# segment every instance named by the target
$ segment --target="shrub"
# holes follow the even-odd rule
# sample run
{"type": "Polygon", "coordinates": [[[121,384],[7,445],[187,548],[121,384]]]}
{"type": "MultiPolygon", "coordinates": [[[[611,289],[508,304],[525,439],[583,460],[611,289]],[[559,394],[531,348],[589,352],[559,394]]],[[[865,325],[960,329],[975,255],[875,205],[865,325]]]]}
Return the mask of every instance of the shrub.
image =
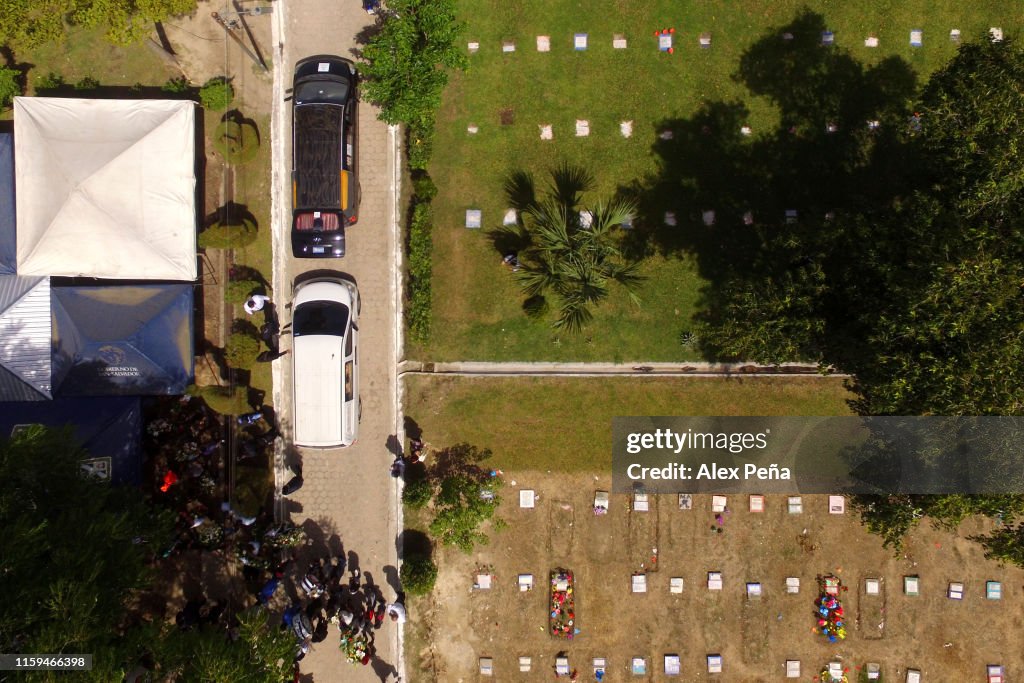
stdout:
{"type": "Polygon", "coordinates": [[[400,572],[400,578],[403,589],[411,595],[426,595],[432,590],[435,584],[438,571],[436,565],[429,556],[421,554],[413,554],[403,559],[403,563],[400,572]]]}
{"type": "Polygon", "coordinates": [[[234,98],[234,89],[229,80],[225,77],[214,77],[201,87],[199,93],[200,102],[204,108],[216,111],[226,110],[234,98]]]}
{"type": "Polygon", "coordinates": [[[260,342],[251,333],[243,331],[234,331],[230,335],[225,346],[225,360],[231,368],[246,370],[250,369],[254,364],[260,348],[260,342]]]}
{"type": "Polygon", "coordinates": [[[433,494],[433,487],[429,480],[425,479],[419,479],[407,482],[403,491],[402,499],[404,504],[408,505],[411,509],[421,509],[427,505],[433,494]]]}
{"type": "Polygon", "coordinates": [[[250,122],[241,122],[233,120],[227,120],[220,123],[215,130],[213,138],[213,147],[228,161],[235,164],[244,163],[253,159],[258,152],[260,143],[258,128],[250,122]]]}
{"type": "Polygon", "coordinates": [[[215,223],[199,234],[198,241],[199,246],[205,249],[209,248],[222,249],[245,247],[253,243],[257,236],[257,227],[255,221],[249,218],[237,217],[232,216],[215,223]]]}
{"type": "Polygon", "coordinates": [[[13,102],[14,97],[21,95],[22,91],[19,71],[4,67],[0,67],[0,107],[9,107],[13,102]]]}
{"type": "Polygon", "coordinates": [[[179,94],[188,92],[191,86],[190,85],[188,79],[183,76],[178,76],[180,77],[171,78],[161,86],[161,90],[168,93],[179,94]]]}
{"type": "Polygon", "coordinates": [[[407,152],[409,167],[414,170],[425,170],[431,157],[434,134],[433,122],[411,124],[408,128],[408,147],[407,152]]]}
{"type": "Polygon", "coordinates": [[[250,517],[258,515],[273,489],[273,486],[269,455],[259,467],[240,465],[236,467],[234,488],[232,494],[232,507],[243,516],[250,517]]]}
{"type": "Polygon", "coordinates": [[[86,76],[81,79],[72,86],[77,90],[94,90],[100,87],[100,82],[96,79],[90,76],[86,76]]]}
{"type": "Polygon", "coordinates": [[[418,342],[426,342],[430,335],[432,295],[431,288],[431,260],[432,248],[430,208],[428,204],[421,203],[415,205],[410,222],[408,244],[408,306],[406,312],[406,318],[411,339],[418,342]]]}
{"type": "Polygon", "coordinates": [[[60,75],[54,72],[48,72],[48,73],[36,79],[36,90],[55,90],[61,88],[66,84],[64,78],[60,75]]]}
{"type": "Polygon", "coordinates": [[[219,414],[235,416],[247,413],[251,410],[247,401],[247,392],[244,387],[237,387],[203,386],[191,385],[185,390],[188,395],[202,398],[208,407],[219,414]]]}
{"type": "Polygon", "coordinates": [[[228,282],[225,288],[225,302],[233,304],[241,304],[255,291],[261,287],[261,283],[254,280],[242,279],[244,280],[232,280],[228,282]]]}
{"type": "Polygon", "coordinates": [[[413,173],[413,185],[414,201],[419,202],[430,202],[437,195],[437,188],[428,173],[424,171],[418,171],[413,173]]]}

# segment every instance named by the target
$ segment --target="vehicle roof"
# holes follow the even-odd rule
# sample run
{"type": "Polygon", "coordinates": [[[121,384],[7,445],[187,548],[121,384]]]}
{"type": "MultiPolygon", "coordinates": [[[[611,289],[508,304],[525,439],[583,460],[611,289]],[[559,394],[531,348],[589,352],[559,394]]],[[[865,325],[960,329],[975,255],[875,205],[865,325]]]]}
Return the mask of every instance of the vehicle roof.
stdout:
{"type": "Polygon", "coordinates": [[[310,335],[294,338],[292,357],[302,361],[293,363],[294,383],[294,439],[297,444],[316,447],[340,445],[344,440],[344,426],[339,418],[340,387],[342,386],[343,338],[338,336],[322,335],[310,335]]]}
{"type": "Polygon", "coordinates": [[[336,301],[346,305],[349,309],[353,309],[353,284],[338,280],[325,279],[308,281],[297,286],[294,293],[293,303],[295,307],[311,301],[336,301]]]}
{"type": "Polygon", "coordinates": [[[346,208],[341,206],[341,172],[344,162],[342,148],[344,117],[344,108],[338,105],[313,103],[294,107],[294,141],[293,158],[295,190],[295,208],[328,209],[342,210],[346,208]]]}
{"type": "Polygon", "coordinates": [[[317,55],[302,59],[296,63],[293,82],[313,76],[323,77],[327,75],[350,79],[354,77],[356,70],[353,61],[338,56],[330,55],[317,55]],[[328,64],[327,72],[320,71],[320,64],[328,64]]]}

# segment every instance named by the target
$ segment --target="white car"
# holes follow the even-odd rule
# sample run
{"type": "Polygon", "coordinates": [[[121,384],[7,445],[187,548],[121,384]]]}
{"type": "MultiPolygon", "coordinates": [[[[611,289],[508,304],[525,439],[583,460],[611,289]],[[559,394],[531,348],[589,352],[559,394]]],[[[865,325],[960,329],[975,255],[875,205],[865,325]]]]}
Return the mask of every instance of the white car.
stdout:
{"type": "Polygon", "coordinates": [[[345,280],[332,278],[320,278],[296,285],[293,301],[292,332],[294,443],[299,446],[322,448],[348,446],[356,441],[359,421],[358,364],[358,329],[359,295],[355,285],[345,280]]]}

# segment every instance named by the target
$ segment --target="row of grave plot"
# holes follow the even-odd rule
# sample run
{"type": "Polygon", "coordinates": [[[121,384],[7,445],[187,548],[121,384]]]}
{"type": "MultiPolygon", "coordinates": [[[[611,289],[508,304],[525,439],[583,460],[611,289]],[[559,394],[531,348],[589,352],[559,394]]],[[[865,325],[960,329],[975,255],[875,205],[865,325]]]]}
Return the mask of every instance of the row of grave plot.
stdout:
{"type": "MultiPolygon", "coordinates": [[[[579,671],[571,665],[569,657],[560,653],[554,658],[553,667],[556,677],[569,677],[575,681],[579,671]]],[[[628,669],[631,674],[639,676],[653,673],[648,658],[639,656],[630,658],[628,669]]],[[[663,660],[664,674],[674,676],[681,674],[681,657],[677,654],[665,654],[663,660]]],[[[595,657],[590,662],[594,676],[600,682],[611,670],[606,657],[595,657]]],[[[518,671],[524,673],[543,669],[544,665],[535,662],[532,656],[518,656],[518,671]]],[[[706,658],[707,673],[723,673],[723,657],[718,654],[708,654],[706,658]]],[[[492,657],[480,657],[479,662],[479,671],[482,676],[495,676],[495,665],[492,657]]]]}
{"type": "MultiPolygon", "coordinates": [[[[980,593],[988,600],[999,601],[1003,596],[1003,586],[1000,580],[986,580],[980,593]]],[[[921,596],[922,591],[922,579],[916,575],[903,577],[903,594],[909,597],[921,596]]],[[[645,572],[636,572],[630,576],[630,588],[633,593],[649,593],[649,575],[645,572]]],[[[864,578],[861,588],[864,595],[869,596],[882,595],[884,582],[882,577],[864,578]]],[[[969,592],[965,587],[965,583],[960,581],[950,581],[946,587],[946,597],[955,600],[962,600],[969,592]]],[[[723,573],[719,571],[708,571],[706,585],[708,591],[722,591],[724,587],[723,573]]],[[[761,582],[749,581],[744,583],[745,594],[750,599],[760,598],[764,593],[765,587],[761,582]]],[[[780,586],[786,594],[799,594],[801,589],[801,577],[792,576],[785,578],[784,584],[780,586]]],[[[667,587],[669,593],[678,594],[684,593],[684,578],[676,576],[668,578],[667,587]]]]}
{"type": "MultiPolygon", "coordinates": [[[[632,495],[630,510],[634,512],[649,512],[653,495],[637,489],[632,495]]],[[[611,496],[607,490],[597,490],[595,494],[593,507],[596,515],[606,514],[610,510],[611,496]]],[[[519,507],[523,509],[534,509],[539,499],[534,489],[519,489],[519,507]]],[[[752,494],[747,497],[748,510],[752,513],[762,513],[766,511],[767,496],[758,494],[752,494]]],[[[830,514],[841,515],[846,513],[846,504],[845,497],[841,495],[831,495],[828,500],[827,509],[830,514]]],[[[711,512],[716,513],[729,512],[728,497],[724,495],[711,495],[711,512]]],[[[791,514],[803,514],[803,496],[786,496],[786,509],[791,514]]],[[[693,510],[694,494],[680,493],[676,499],[680,510],[693,510]]]]}
{"type": "MultiPolygon", "coordinates": [[[[652,577],[645,572],[635,572],[630,577],[630,592],[635,593],[653,592],[652,577]]],[[[997,580],[987,580],[979,589],[979,594],[988,600],[999,601],[1003,596],[1003,583],[997,580]]],[[[870,577],[864,579],[860,588],[865,596],[881,595],[884,589],[884,577],[870,577]]],[[[920,596],[922,592],[922,579],[916,575],[903,576],[903,594],[910,597],[920,596]]],[[[950,581],[946,587],[946,595],[949,599],[962,600],[971,594],[963,581],[950,581]]],[[[500,586],[492,573],[478,573],[474,578],[473,590],[488,590],[500,586]]],[[[535,576],[531,573],[520,573],[516,577],[514,586],[518,592],[530,592],[535,586],[535,576]]],[[[723,591],[725,584],[722,571],[707,571],[706,590],[713,591],[723,591]]],[[[751,599],[759,598],[764,594],[765,588],[764,583],[753,581],[743,582],[745,595],[751,599]]],[[[802,586],[801,577],[789,576],[779,588],[786,594],[799,594],[802,586]]],[[[685,582],[683,577],[670,576],[664,586],[672,594],[683,594],[685,582]]]]}
{"type": "MultiPolygon", "coordinates": [[[[685,42],[706,50],[712,46],[712,34],[706,31],[684,37],[682,33],[677,33],[675,28],[663,28],[652,32],[654,40],[648,42],[648,46],[669,54],[673,54],[678,40],[681,44],[685,42]]],[[[588,33],[580,32],[566,38],[565,45],[576,52],[586,51],[590,45],[588,33]]],[[[909,32],[909,46],[920,48],[924,46],[924,30],[912,28],[909,32]]],[[[544,53],[551,51],[552,43],[550,35],[537,35],[535,43],[536,51],[544,53]]],[[[625,34],[617,33],[612,36],[612,48],[624,50],[628,48],[628,41],[625,34]]],[[[827,47],[836,45],[836,35],[834,31],[827,30],[820,33],[821,45],[827,47]]],[[[505,54],[515,53],[518,48],[514,39],[501,40],[501,52],[505,54]]],[[[863,39],[863,45],[868,48],[877,48],[880,44],[877,34],[872,33],[863,39]]],[[[991,27],[989,31],[989,38],[994,42],[1003,42],[1003,30],[998,27],[991,27]]],[[[481,43],[478,39],[467,42],[467,49],[470,54],[477,54],[481,48],[481,43]]],[[[960,29],[952,28],[947,36],[952,43],[959,43],[962,37],[960,29]]],[[[780,35],[783,41],[792,41],[797,37],[789,31],[780,35]]]]}
{"type": "MultiPolygon", "coordinates": [[[[848,681],[849,666],[834,661],[828,663],[814,679],[824,683],[848,681]]],[[[568,656],[559,653],[554,659],[553,668],[556,677],[567,677],[574,681],[578,676],[578,670],[571,664],[568,656]]],[[[645,657],[638,656],[630,658],[627,671],[633,676],[645,676],[654,672],[652,663],[645,657]]],[[[682,672],[682,660],[678,654],[664,654],[662,662],[662,670],[665,676],[679,676],[682,672]]],[[[801,660],[789,659],[780,665],[780,671],[788,679],[800,679],[803,675],[803,666],[801,660]]],[[[607,657],[594,657],[590,663],[594,677],[598,681],[604,680],[611,670],[607,657]]],[[[1005,683],[1005,668],[999,664],[987,664],[984,669],[987,683],[1005,683]]],[[[724,662],[721,654],[706,654],[704,662],[708,674],[723,673],[724,662]]],[[[530,656],[518,656],[518,672],[525,673],[543,669],[545,665],[537,662],[530,656]]],[[[479,674],[493,678],[497,673],[493,657],[480,657],[479,662],[479,674]]],[[[881,680],[882,668],[879,663],[869,662],[860,667],[868,680],[881,680]]],[[[920,669],[906,668],[905,683],[921,683],[924,679],[920,669]]]]}
{"type": "MultiPolygon", "coordinates": [[[[591,125],[589,119],[576,119],[574,137],[589,137],[591,132],[591,125]]],[[[540,140],[554,140],[554,133],[555,127],[553,123],[538,124],[540,140]]],[[[621,120],[619,124],[619,133],[622,138],[632,138],[634,129],[634,120],[621,120]]],[[[840,130],[840,124],[836,121],[830,120],[825,123],[823,129],[826,134],[837,134],[840,130]]],[[[913,132],[919,131],[921,127],[921,120],[919,115],[908,116],[908,128],[913,132]]],[[[876,119],[866,119],[863,124],[869,132],[878,131],[882,125],[881,121],[876,119]]],[[[658,132],[658,139],[666,141],[674,139],[674,131],[667,128],[658,132]]],[[[753,136],[753,128],[747,124],[739,126],[738,132],[745,137],[753,136]]],[[[467,134],[476,136],[480,131],[480,127],[476,122],[467,124],[467,134]]],[[[794,136],[800,134],[800,129],[793,127],[788,130],[794,136]]],[[[710,222],[707,215],[703,216],[708,226],[714,223],[712,213],[710,222]]],[[[503,121],[502,126],[510,125],[503,121]]]]}
{"type": "MultiPolygon", "coordinates": [[[[650,508],[652,494],[647,493],[641,490],[635,490],[632,495],[632,503],[630,510],[634,512],[647,512],[650,508]]],[[[752,513],[764,513],[767,508],[767,496],[759,494],[749,494],[747,498],[748,511],[752,513]]],[[[846,513],[846,504],[845,497],[841,495],[829,495],[827,509],[830,514],[841,515],[846,513]]],[[[728,496],[722,495],[711,495],[711,513],[725,513],[731,510],[728,504],[728,496]]],[[[786,496],[786,508],[789,514],[803,514],[803,496],[786,496]]],[[[693,494],[680,493],[677,498],[679,510],[692,510],[694,499],[693,494]]],[[[602,506],[603,512],[607,512],[609,499],[606,491],[598,491],[595,495],[595,512],[602,506]]]]}

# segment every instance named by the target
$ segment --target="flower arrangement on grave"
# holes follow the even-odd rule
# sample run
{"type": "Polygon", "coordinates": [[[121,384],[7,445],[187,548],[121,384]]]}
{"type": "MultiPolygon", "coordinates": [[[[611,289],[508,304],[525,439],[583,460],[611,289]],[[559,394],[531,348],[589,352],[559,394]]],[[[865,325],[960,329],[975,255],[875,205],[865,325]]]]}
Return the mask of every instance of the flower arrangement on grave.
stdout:
{"type": "Polygon", "coordinates": [[[557,569],[551,572],[551,596],[549,604],[549,617],[550,631],[553,636],[571,640],[577,631],[576,625],[574,586],[574,579],[571,571],[563,569],[557,569]]]}
{"type": "Polygon", "coordinates": [[[277,549],[294,548],[306,542],[307,538],[305,532],[301,527],[297,527],[290,524],[284,524],[270,529],[263,535],[263,543],[270,548],[277,549]]]}
{"type": "Polygon", "coordinates": [[[832,671],[827,664],[821,671],[819,679],[822,683],[849,683],[849,678],[846,670],[844,668],[838,672],[832,671]]]}
{"type": "Polygon", "coordinates": [[[224,530],[220,525],[210,522],[205,522],[196,529],[197,540],[200,546],[206,549],[216,549],[224,542],[224,530]]]}
{"type": "Polygon", "coordinates": [[[364,664],[370,659],[370,645],[367,637],[363,632],[355,630],[343,630],[341,635],[340,648],[348,662],[354,664],[364,664]]]}
{"type": "Polygon", "coordinates": [[[831,575],[819,578],[821,591],[819,598],[815,601],[817,620],[817,626],[821,633],[832,643],[845,639],[847,633],[845,625],[845,618],[844,609],[839,599],[840,591],[845,590],[839,578],[831,575]]]}

